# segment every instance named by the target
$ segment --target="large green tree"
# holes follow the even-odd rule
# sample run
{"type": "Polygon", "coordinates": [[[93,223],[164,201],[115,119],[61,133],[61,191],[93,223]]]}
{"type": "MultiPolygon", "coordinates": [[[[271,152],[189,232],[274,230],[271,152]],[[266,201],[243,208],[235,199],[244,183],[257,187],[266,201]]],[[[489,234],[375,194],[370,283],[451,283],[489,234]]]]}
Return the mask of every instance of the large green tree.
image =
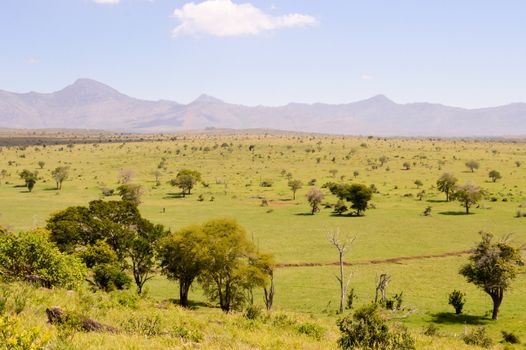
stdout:
{"type": "Polygon", "coordinates": [[[204,242],[205,242],[202,227],[193,225],[182,229],[166,237],[161,241],[159,251],[160,264],[162,268],[162,272],[170,279],[179,280],[179,292],[180,304],[185,307],[188,306],[188,296],[190,288],[195,279],[202,273],[205,263],[204,250],[205,252],[204,242]]]}
{"type": "Polygon", "coordinates": [[[257,263],[259,259],[254,244],[247,239],[246,232],[236,221],[229,219],[217,219],[206,222],[202,228],[204,236],[204,245],[205,267],[199,279],[207,295],[213,300],[217,300],[222,310],[226,312],[239,308],[250,299],[252,288],[265,286],[268,281],[268,275],[262,267],[257,263]]]}
{"type": "Polygon", "coordinates": [[[520,267],[524,264],[519,249],[511,245],[507,238],[495,242],[493,235],[489,233],[481,232],[482,239],[473,250],[468,263],[460,269],[460,274],[464,276],[469,282],[474,284],[490,296],[493,302],[492,320],[497,320],[499,311],[504,295],[505,291],[509,289],[512,281],[517,277],[520,267]]]}
{"type": "Polygon", "coordinates": [[[142,217],[136,205],[130,201],[107,201],[97,200],[89,203],[89,207],[70,207],[53,215],[48,221],[47,227],[51,232],[50,237],[62,250],[72,252],[94,244],[100,240],[104,241],[114,250],[122,264],[122,269],[130,267],[139,293],[141,293],[144,285],[152,277],[151,273],[155,265],[155,256],[157,244],[165,234],[164,228],[160,225],[155,225],[142,217]]]}

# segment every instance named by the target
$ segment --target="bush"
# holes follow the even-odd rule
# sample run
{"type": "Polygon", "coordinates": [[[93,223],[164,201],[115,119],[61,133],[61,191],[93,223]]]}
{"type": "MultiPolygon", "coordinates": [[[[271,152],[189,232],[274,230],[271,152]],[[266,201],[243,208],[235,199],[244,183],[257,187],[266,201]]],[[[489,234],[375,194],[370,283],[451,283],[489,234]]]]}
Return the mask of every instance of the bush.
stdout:
{"type": "Polygon", "coordinates": [[[487,329],[484,327],[478,327],[466,333],[463,337],[464,342],[468,345],[472,345],[479,346],[485,348],[489,348],[493,346],[493,341],[487,334],[487,329]]]}
{"type": "Polygon", "coordinates": [[[158,335],[163,332],[162,325],[162,318],[158,315],[151,315],[146,316],[137,314],[138,315],[131,315],[126,321],[123,325],[123,329],[129,333],[133,334],[137,334],[150,337],[158,335]]]}
{"type": "Polygon", "coordinates": [[[302,323],[297,326],[297,330],[299,334],[304,334],[315,339],[320,340],[324,337],[325,333],[325,329],[319,325],[318,324],[310,323],[302,323]]]}
{"type": "Polygon", "coordinates": [[[415,342],[406,329],[402,327],[391,327],[388,322],[387,318],[382,313],[378,304],[371,304],[358,309],[352,316],[348,316],[338,321],[338,326],[340,330],[340,338],[337,344],[343,349],[351,349],[360,348],[364,350],[374,350],[378,349],[391,350],[406,350],[415,349],[415,342]]]}
{"type": "Polygon", "coordinates": [[[453,306],[456,314],[461,314],[464,306],[465,304],[465,294],[457,290],[453,290],[449,295],[449,297],[448,304],[453,306]]]}
{"type": "Polygon", "coordinates": [[[0,274],[4,280],[29,280],[40,283],[45,287],[49,288],[54,287],[75,288],[83,281],[86,273],[86,267],[78,258],[61,252],[42,232],[36,231],[17,234],[12,234],[0,231],[0,274]]]}
{"type": "Polygon", "coordinates": [[[511,332],[509,333],[505,331],[502,331],[502,334],[504,342],[512,344],[520,344],[521,342],[519,337],[515,334],[511,332]]]}
{"type": "Polygon", "coordinates": [[[183,326],[177,325],[179,326],[174,327],[173,331],[172,332],[172,336],[181,338],[187,341],[191,341],[192,342],[197,343],[201,342],[204,338],[204,335],[198,330],[193,329],[189,329],[183,326]]]}
{"type": "Polygon", "coordinates": [[[130,288],[132,280],[126,273],[119,268],[113,265],[109,264],[103,264],[95,266],[94,270],[94,280],[97,286],[98,287],[105,291],[121,290],[130,288]]]}
{"type": "Polygon", "coordinates": [[[437,336],[439,332],[439,328],[433,323],[431,323],[426,327],[424,328],[423,333],[424,335],[429,336],[437,336]]]}
{"type": "Polygon", "coordinates": [[[51,337],[50,333],[37,327],[26,329],[21,326],[21,323],[17,317],[11,316],[0,317],[0,349],[21,349],[42,350],[46,349],[51,337]]]}
{"type": "Polygon", "coordinates": [[[250,305],[245,309],[244,316],[248,319],[253,320],[258,319],[261,317],[262,313],[262,307],[260,306],[254,305],[250,305]]]}

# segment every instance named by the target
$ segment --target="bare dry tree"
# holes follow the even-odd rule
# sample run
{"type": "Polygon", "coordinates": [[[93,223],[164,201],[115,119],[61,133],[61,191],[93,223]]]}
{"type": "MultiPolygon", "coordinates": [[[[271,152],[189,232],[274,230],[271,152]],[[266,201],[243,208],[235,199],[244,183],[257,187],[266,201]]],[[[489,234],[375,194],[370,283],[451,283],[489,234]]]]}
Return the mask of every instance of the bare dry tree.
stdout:
{"type": "Polygon", "coordinates": [[[377,303],[378,302],[379,294],[381,294],[381,302],[385,302],[386,298],[386,294],[388,285],[390,281],[391,277],[389,274],[384,273],[380,275],[379,279],[377,281],[375,299],[375,303],[377,303]]]}
{"type": "Polygon", "coordinates": [[[356,238],[356,237],[349,238],[349,237],[340,238],[340,231],[338,227],[335,232],[328,232],[326,236],[328,241],[337,249],[339,254],[339,258],[340,274],[336,276],[336,278],[340,285],[340,313],[343,313],[345,309],[345,298],[346,294],[352,275],[352,271],[350,271],[348,276],[347,281],[345,280],[344,269],[344,256],[356,238]]]}

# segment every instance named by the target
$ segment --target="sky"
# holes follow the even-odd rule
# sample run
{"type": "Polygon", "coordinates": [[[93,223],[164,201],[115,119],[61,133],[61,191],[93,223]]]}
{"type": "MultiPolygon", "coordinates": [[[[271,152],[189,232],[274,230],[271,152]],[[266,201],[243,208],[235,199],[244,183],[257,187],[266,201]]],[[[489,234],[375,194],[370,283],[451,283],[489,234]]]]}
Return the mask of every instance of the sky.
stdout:
{"type": "Polygon", "coordinates": [[[420,102],[424,101],[471,108],[500,105],[515,102],[526,102],[526,0],[196,0],[1,0],[0,5],[0,89],[17,92],[50,92],[58,90],[80,78],[95,79],[133,97],[152,100],[165,99],[187,104],[204,92],[228,102],[249,105],[281,105],[291,102],[347,103],[382,94],[399,103],[420,102]]]}

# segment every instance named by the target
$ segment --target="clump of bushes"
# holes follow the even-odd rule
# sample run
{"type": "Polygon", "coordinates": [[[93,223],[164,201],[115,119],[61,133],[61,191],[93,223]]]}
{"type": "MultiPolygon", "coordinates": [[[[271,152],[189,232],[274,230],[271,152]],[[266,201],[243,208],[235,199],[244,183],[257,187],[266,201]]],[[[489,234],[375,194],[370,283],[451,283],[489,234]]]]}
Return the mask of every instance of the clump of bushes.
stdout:
{"type": "Polygon", "coordinates": [[[65,253],[60,252],[56,245],[48,240],[46,230],[37,230],[29,232],[19,233],[10,233],[0,229],[0,275],[3,280],[10,281],[16,280],[23,281],[28,281],[39,284],[46,288],[57,287],[70,288],[75,288],[83,281],[86,274],[86,270],[85,266],[79,258],[65,253]]]}
{"type": "Polygon", "coordinates": [[[352,316],[348,316],[338,321],[338,325],[340,332],[340,337],[337,344],[343,349],[352,349],[359,348],[365,350],[373,350],[377,349],[392,350],[407,350],[416,349],[414,340],[405,327],[398,325],[390,325],[387,318],[382,312],[382,310],[378,304],[374,303],[357,310],[352,316]]]}
{"type": "Polygon", "coordinates": [[[3,350],[5,345],[5,349],[23,349],[42,350],[46,349],[52,335],[49,332],[38,327],[31,327],[27,328],[22,326],[22,323],[18,317],[6,315],[1,317],[0,318],[0,342],[3,350]]]}
{"type": "Polygon", "coordinates": [[[487,335],[487,331],[486,327],[478,327],[468,331],[467,331],[463,337],[464,342],[468,345],[472,345],[479,346],[485,348],[489,348],[493,346],[493,340],[487,335]]]}

